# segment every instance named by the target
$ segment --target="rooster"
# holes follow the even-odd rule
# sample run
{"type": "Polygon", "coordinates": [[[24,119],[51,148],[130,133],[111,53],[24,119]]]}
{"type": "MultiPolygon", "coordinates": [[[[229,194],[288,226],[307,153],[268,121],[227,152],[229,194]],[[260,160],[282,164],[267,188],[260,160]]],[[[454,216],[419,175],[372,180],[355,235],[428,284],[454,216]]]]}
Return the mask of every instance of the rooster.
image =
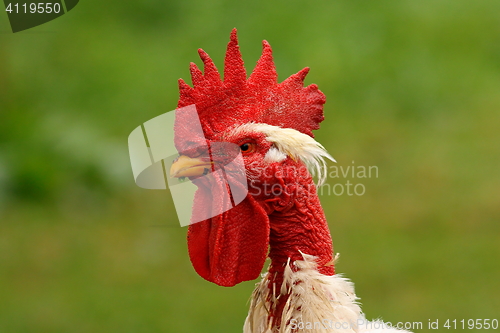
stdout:
{"type": "MultiPolygon", "coordinates": [[[[408,332],[392,328],[380,321],[368,322],[358,305],[352,282],[335,273],[332,240],[316,188],[324,182],[326,175],[326,160],[333,160],[321,144],[315,141],[312,131],[318,129],[323,117],[324,95],[315,84],[304,87],[303,82],[310,68],[305,68],[279,84],[270,45],[264,40],[262,54],[253,72],[247,77],[237,40],[236,30],[232,30],[226,53],[223,80],[210,57],[200,48],[199,53],[204,65],[204,73],[193,62],[190,69],[193,87],[179,79],[180,96],[178,108],[195,104],[205,137],[196,137],[190,129],[189,120],[179,115],[175,127],[175,144],[181,156],[170,167],[170,177],[188,177],[198,187],[193,204],[193,217],[202,209],[207,201],[222,206],[222,193],[227,190],[227,184],[220,176],[202,177],[224,162],[213,151],[204,153],[192,146],[215,147],[216,143],[228,143],[238,148],[244,162],[248,193],[242,202],[218,215],[190,225],[188,229],[188,250],[193,267],[200,276],[220,286],[233,286],[241,282],[259,278],[266,259],[270,257],[270,266],[253,292],[249,312],[243,328],[244,333],[345,332],[408,332]],[[314,184],[313,175],[318,178],[318,184],[314,184]]],[[[223,177],[231,178],[231,172],[223,177]]]]}

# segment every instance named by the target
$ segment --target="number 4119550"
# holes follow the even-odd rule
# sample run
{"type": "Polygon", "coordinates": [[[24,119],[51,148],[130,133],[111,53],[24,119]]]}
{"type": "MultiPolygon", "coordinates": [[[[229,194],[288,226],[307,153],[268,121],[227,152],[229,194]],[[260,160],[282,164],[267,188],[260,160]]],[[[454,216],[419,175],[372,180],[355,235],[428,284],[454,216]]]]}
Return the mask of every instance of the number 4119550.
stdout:
{"type": "Polygon", "coordinates": [[[27,3],[22,4],[14,3],[16,4],[9,3],[6,9],[7,12],[12,13],[22,13],[26,14],[29,13],[33,14],[37,13],[41,14],[46,13],[46,14],[55,13],[60,13],[61,9],[60,3],[31,3],[27,4],[27,3]]]}
{"type": "Polygon", "coordinates": [[[466,319],[458,320],[452,320],[448,319],[443,326],[448,329],[477,329],[475,330],[484,329],[495,329],[495,330],[499,327],[499,323],[497,319],[472,319],[464,320],[466,319]]]}

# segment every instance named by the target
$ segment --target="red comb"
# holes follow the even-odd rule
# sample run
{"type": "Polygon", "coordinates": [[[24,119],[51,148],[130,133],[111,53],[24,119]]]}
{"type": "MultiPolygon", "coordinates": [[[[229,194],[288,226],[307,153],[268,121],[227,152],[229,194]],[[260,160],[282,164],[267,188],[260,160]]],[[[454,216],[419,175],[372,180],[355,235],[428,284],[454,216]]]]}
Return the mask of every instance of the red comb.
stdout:
{"type": "Polygon", "coordinates": [[[263,52],[254,70],[248,79],[238,44],[236,29],[233,28],[227,48],[224,65],[224,80],[221,80],[220,75],[215,65],[207,53],[199,48],[199,53],[204,65],[204,73],[193,63],[191,63],[192,88],[183,80],[179,79],[180,98],[177,106],[181,108],[195,103],[205,135],[209,138],[212,134],[223,132],[229,127],[250,122],[265,123],[286,128],[292,128],[313,137],[312,130],[319,129],[319,124],[323,119],[323,105],[325,101],[325,97],[315,84],[304,87],[303,82],[310,68],[305,68],[287,79],[281,83],[277,83],[277,75],[272,56],[272,49],[267,41],[263,41],[263,52]]]}

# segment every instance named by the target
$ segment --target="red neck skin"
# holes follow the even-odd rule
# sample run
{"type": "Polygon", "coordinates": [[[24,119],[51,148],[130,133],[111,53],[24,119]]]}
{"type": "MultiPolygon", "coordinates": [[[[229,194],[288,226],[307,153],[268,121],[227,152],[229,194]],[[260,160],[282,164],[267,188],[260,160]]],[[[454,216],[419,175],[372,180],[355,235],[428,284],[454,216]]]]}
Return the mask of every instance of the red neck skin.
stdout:
{"type": "MultiPolygon", "coordinates": [[[[269,214],[270,224],[270,250],[269,255],[271,262],[269,269],[270,280],[269,285],[272,294],[273,287],[278,294],[283,282],[283,271],[288,262],[293,271],[297,270],[292,263],[297,260],[303,260],[302,253],[315,256],[318,264],[318,271],[325,275],[334,275],[333,254],[332,241],[327,222],[316,191],[312,178],[305,168],[294,169],[294,175],[284,173],[276,177],[278,181],[284,188],[283,193],[276,197],[261,202],[269,214]]],[[[281,317],[288,295],[281,295],[276,308],[272,309],[270,315],[273,321],[273,327],[278,327],[281,321],[281,317]]],[[[274,194],[278,192],[275,186],[274,194]]],[[[297,164],[293,163],[295,168],[297,164]]]]}

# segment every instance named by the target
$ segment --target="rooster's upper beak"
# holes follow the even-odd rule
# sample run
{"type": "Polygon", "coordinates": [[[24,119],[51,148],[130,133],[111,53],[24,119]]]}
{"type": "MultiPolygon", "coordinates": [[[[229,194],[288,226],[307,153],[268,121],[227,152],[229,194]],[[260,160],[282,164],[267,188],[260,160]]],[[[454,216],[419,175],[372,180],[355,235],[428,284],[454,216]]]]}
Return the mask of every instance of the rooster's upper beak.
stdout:
{"type": "Polygon", "coordinates": [[[201,176],[212,170],[212,162],[208,162],[200,158],[192,158],[182,155],[175,160],[170,169],[170,177],[177,177],[175,178],[184,177],[196,177],[201,176]]]}

